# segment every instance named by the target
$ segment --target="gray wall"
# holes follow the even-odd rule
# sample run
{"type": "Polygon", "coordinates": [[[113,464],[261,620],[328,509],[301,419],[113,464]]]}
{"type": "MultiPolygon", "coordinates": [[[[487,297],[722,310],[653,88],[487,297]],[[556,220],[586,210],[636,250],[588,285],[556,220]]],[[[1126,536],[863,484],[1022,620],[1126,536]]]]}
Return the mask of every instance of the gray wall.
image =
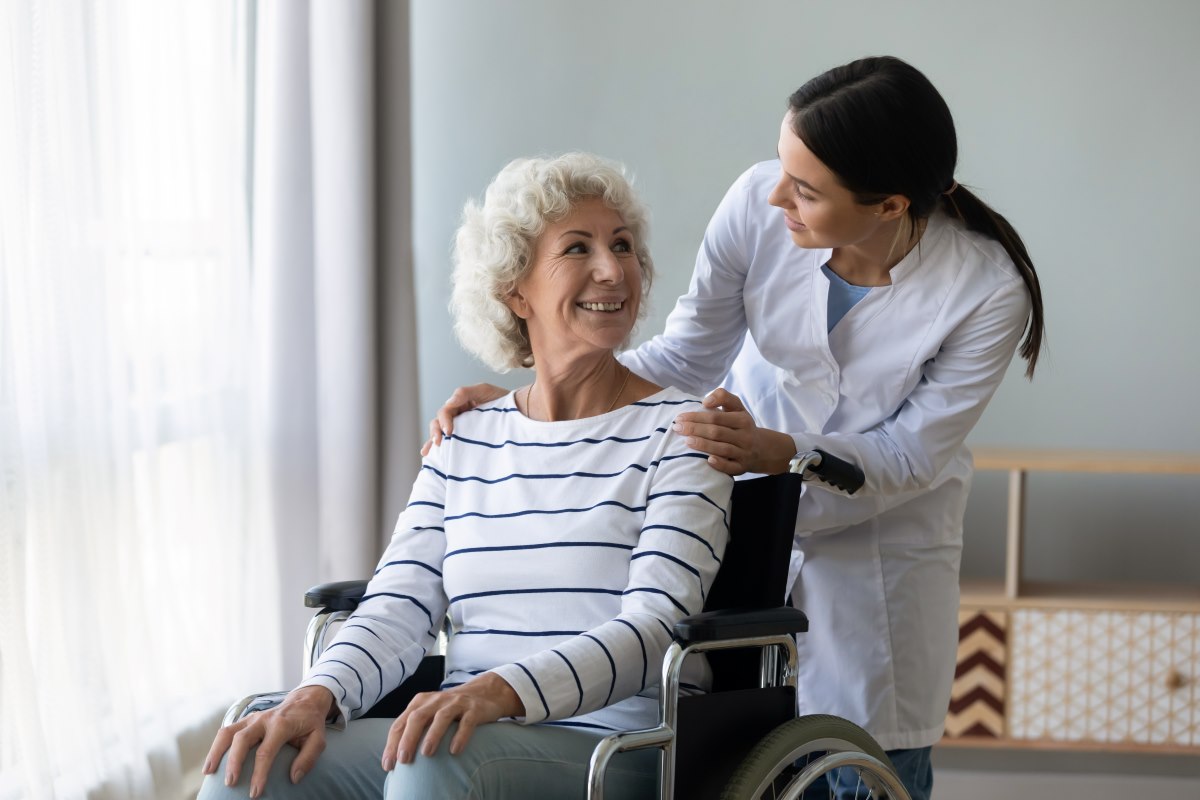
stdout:
{"type": "MultiPolygon", "coordinates": [[[[804,80],[831,66],[865,54],[890,53],[914,62],[941,89],[957,119],[961,153],[958,177],[1009,217],[1023,235],[1042,277],[1049,324],[1049,350],[1032,384],[1014,367],[970,441],[1004,445],[1200,451],[1200,427],[1193,412],[1200,389],[1200,316],[1194,312],[1200,273],[1195,246],[1195,187],[1200,185],[1200,109],[1195,88],[1200,72],[1200,4],[1192,0],[949,2],[667,2],[528,0],[484,3],[425,0],[411,3],[414,222],[422,417],[427,419],[455,386],[488,378],[515,387],[525,375],[493,376],[457,348],[446,312],[449,246],[463,201],[478,194],[506,160],[521,155],[585,148],[627,162],[653,212],[652,249],[661,272],[641,337],[658,332],[677,295],[685,289],[705,223],[731,180],[752,162],[772,157],[787,95],[804,80]]],[[[1134,578],[1200,584],[1200,498],[1195,479],[1039,477],[1032,488],[1029,569],[1032,577],[1134,578]]],[[[996,476],[982,475],[969,512],[965,572],[997,575],[1001,567],[1003,486],[996,476]]],[[[1196,758],[1155,761],[1104,758],[1101,770],[1200,773],[1196,758]]],[[[1041,769],[1044,763],[1003,761],[1011,755],[991,754],[969,768],[1041,769]]]]}

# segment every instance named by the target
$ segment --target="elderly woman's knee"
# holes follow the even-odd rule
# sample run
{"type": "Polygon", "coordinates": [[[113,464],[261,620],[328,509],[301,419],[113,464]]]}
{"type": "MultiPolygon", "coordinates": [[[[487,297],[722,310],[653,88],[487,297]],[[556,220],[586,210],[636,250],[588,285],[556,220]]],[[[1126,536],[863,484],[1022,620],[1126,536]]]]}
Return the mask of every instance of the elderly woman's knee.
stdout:
{"type": "MultiPolygon", "coordinates": [[[[463,753],[455,756],[449,754],[445,745],[432,757],[418,756],[412,764],[398,765],[387,781],[385,796],[388,800],[424,800],[435,797],[450,800],[523,800],[530,797],[546,798],[581,797],[585,792],[588,760],[597,741],[596,737],[566,728],[543,726],[523,726],[508,721],[478,727],[463,753]]],[[[621,755],[607,782],[613,796],[639,800],[656,795],[657,753],[645,751],[621,755]]]]}
{"type": "MultiPolygon", "coordinates": [[[[249,794],[251,777],[253,773],[256,749],[252,749],[247,754],[236,783],[231,786],[225,784],[228,766],[228,753],[222,758],[214,773],[206,776],[196,800],[245,800],[249,794]]],[[[287,774],[296,751],[289,755],[285,747],[273,763],[268,776],[267,783],[271,790],[270,796],[281,797],[298,800],[307,796],[305,793],[292,794],[285,787],[293,786],[287,774]]]]}
{"type": "MultiPolygon", "coordinates": [[[[376,800],[381,797],[385,776],[381,763],[382,752],[391,720],[369,719],[355,721],[344,731],[326,730],[326,747],[310,771],[295,785],[290,778],[290,770],[299,750],[289,745],[282,747],[273,762],[267,778],[265,797],[289,800],[327,800],[334,797],[349,800],[376,800]]],[[[236,786],[224,786],[228,756],[223,757],[213,774],[206,777],[197,800],[245,800],[248,796],[257,747],[247,753],[236,786]]]]}
{"type": "Polygon", "coordinates": [[[436,797],[451,800],[464,800],[472,796],[470,777],[462,768],[462,760],[454,761],[452,756],[445,758],[418,756],[411,764],[398,764],[388,776],[385,784],[383,796],[386,800],[425,800],[436,797]]]}

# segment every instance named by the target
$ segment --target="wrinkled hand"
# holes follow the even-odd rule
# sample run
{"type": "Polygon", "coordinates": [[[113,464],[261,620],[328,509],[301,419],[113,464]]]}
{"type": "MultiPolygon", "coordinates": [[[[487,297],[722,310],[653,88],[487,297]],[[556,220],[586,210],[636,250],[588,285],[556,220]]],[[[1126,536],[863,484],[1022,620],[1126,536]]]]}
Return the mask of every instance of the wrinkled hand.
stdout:
{"type": "Polygon", "coordinates": [[[477,727],[506,717],[523,715],[525,710],[520,698],[508,683],[493,673],[484,673],[465,684],[442,691],[418,693],[390,728],[382,762],[384,770],[391,771],[397,763],[407,764],[413,762],[419,743],[422,755],[431,756],[435,754],[449,726],[457,720],[459,728],[450,743],[450,753],[455,756],[462,752],[477,727]]]}
{"type": "Polygon", "coordinates": [[[457,388],[438,411],[436,417],[429,424],[429,438],[422,447],[420,452],[422,456],[428,455],[432,446],[441,444],[443,436],[453,433],[453,420],[456,416],[477,406],[504,396],[509,390],[490,384],[483,383],[470,386],[457,388]]]}
{"type": "Polygon", "coordinates": [[[719,471],[732,475],[747,473],[777,474],[786,471],[790,460],[795,454],[795,443],[791,436],[774,430],[758,427],[740,399],[724,389],[717,389],[704,398],[703,405],[708,411],[686,412],[678,416],[673,427],[675,431],[687,437],[687,446],[709,455],[708,463],[719,471]]]}
{"type": "Polygon", "coordinates": [[[225,785],[232,786],[238,783],[246,756],[251,748],[258,746],[250,783],[250,799],[262,796],[271,765],[284,744],[289,744],[301,751],[292,764],[291,781],[296,784],[310,771],[325,747],[325,722],[333,707],[334,697],[327,689],[316,685],[293,690],[277,708],[253,714],[219,731],[211,747],[203,768],[204,774],[213,774],[227,750],[225,785]]]}

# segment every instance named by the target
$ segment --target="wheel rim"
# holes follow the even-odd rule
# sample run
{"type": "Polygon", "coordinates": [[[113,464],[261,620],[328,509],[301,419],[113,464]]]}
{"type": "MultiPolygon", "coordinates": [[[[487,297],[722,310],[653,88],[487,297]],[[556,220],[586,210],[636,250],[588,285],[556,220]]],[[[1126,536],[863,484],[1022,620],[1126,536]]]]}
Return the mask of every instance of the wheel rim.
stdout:
{"type": "MultiPolygon", "coordinates": [[[[870,800],[874,798],[902,797],[902,794],[884,794],[886,786],[876,772],[886,774],[888,768],[877,759],[864,753],[852,742],[834,737],[806,741],[799,744],[784,757],[784,761],[794,763],[818,753],[823,754],[814,760],[808,761],[799,769],[783,764],[779,770],[765,777],[753,790],[749,797],[755,800],[795,800],[818,778],[840,767],[856,767],[858,785],[853,796],[857,800],[870,800]],[[861,759],[864,763],[837,763],[838,760],[861,759]]],[[[830,797],[835,797],[833,791],[840,787],[835,784],[830,787],[830,797]]]]}
{"type": "MultiPolygon", "coordinates": [[[[840,769],[853,769],[858,778],[854,796],[855,800],[882,800],[886,798],[910,800],[904,787],[885,764],[872,756],[856,751],[843,751],[828,754],[810,763],[777,794],[771,795],[779,800],[799,800],[802,793],[819,777],[840,769]],[[866,795],[860,795],[860,790],[866,790],[866,795]]],[[[839,787],[835,784],[829,788],[832,798],[839,787]]]]}
{"type": "Polygon", "coordinates": [[[820,776],[828,774],[832,770],[847,769],[834,773],[829,797],[835,789],[852,790],[855,797],[897,800],[911,800],[895,773],[886,754],[867,732],[847,720],[826,715],[811,715],[796,718],[779,726],[757,744],[728,782],[722,797],[726,800],[778,800],[796,798],[820,776]],[[854,775],[851,779],[856,785],[846,783],[847,773],[854,775]]]}

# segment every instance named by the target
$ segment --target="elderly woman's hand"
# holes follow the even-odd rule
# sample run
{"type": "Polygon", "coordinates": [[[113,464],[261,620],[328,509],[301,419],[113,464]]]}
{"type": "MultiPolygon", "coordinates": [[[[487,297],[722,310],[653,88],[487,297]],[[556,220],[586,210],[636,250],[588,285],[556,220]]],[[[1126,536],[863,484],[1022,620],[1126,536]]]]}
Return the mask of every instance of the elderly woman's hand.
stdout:
{"type": "Polygon", "coordinates": [[[290,778],[297,784],[312,768],[325,746],[325,722],[335,703],[332,693],[319,685],[294,689],[278,707],[253,714],[219,731],[211,747],[203,768],[204,774],[213,774],[223,755],[228,751],[225,780],[227,787],[238,783],[245,758],[252,747],[258,746],[251,778],[249,797],[256,798],[262,795],[271,765],[284,744],[290,744],[301,751],[293,761],[290,778]]]}
{"type": "Polygon", "coordinates": [[[518,695],[504,679],[493,673],[485,672],[467,683],[443,691],[418,693],[391,727],[383,756],[383,768],[390,772],[397,763],[407,764],[413,761],[423,733],[424,739],[420,746],[422,755],[433,756],[451,723],[458,722],[458,729],[450,743],[450,754],[455,755],[462,753],[477,726],[507,717],[524,715],[525,708],[518,695]]]}
{"type": "Polygon", "coordinates": [[[679,415],[673,427],[675,431],[687,437],[688,447],[709,454],[709,463],[719,471],[732,475],[747,473],[777,474],[786,471],[796,448],[791,436],[774,430],[758,427],[740,399],[723,389],[717,389],[704,398],[703,405],[712,411],[688,412],[679,415]]]}
{"type": "Polygon", "coordinates": [[[477,406],[504,396],[509,390],[490,384],[482,383],[470,386],[457,388],[439,410],[434,420],[429,423],[429,438],[422,447],[420,452],[422,456],[428,455],[432,446],[441,444],[444,435],[452,434],[454,417],[477,406]]]}

